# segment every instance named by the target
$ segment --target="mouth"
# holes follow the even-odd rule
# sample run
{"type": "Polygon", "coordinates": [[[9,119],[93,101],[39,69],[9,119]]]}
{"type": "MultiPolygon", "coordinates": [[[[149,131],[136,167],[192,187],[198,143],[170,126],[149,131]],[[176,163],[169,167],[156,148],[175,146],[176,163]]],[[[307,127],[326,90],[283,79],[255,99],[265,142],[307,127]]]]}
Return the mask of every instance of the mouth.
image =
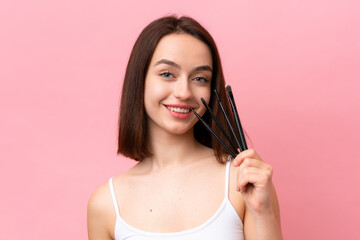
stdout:
{"type": "Polygon", "coordinates": [[[181,114],[185,114],[190,112],[190,108],[175,107],[164,105],[165,107],[173,112],[179,113],[181,114]]]}

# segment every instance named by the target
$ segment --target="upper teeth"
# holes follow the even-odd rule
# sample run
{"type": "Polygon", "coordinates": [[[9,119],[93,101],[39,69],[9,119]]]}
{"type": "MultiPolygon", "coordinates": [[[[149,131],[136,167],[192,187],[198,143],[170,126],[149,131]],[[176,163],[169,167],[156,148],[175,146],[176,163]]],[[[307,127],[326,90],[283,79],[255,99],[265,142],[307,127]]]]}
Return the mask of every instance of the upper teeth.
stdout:
{"type": "Polygon", "coordinates": [[[172,111],[180,113],[187,113],[191,110],[189,109],[175,107],[172,107],[168,106],[166,107],[172,111]]]}

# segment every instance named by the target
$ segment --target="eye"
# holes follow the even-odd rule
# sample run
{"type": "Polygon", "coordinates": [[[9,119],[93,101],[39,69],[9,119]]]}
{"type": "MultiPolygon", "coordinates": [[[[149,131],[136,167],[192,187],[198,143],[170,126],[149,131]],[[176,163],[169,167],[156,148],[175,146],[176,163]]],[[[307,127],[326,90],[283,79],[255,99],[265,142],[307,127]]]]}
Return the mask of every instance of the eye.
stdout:
{"type": "Polygon", "coordinates": [[[159,75],[165,78],[169,78],[174,77],[172,73],[168,72],[164,72],[159,75]]]}
{"type": "Polygon", "coordinates": [[[196,77],[193,79],[197,82],[202,83],[206,83],[210,81],[203,77],[196,77]]]}

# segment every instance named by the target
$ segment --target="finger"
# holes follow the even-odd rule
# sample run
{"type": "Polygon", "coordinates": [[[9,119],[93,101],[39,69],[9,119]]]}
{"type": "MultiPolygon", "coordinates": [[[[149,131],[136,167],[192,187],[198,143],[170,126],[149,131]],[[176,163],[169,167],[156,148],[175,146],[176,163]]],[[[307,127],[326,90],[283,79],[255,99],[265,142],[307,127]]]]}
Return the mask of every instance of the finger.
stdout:
{"type": "Polygon", "coordinates": [[[245,158],[239,167],[240,170],[247,167],[255,167],[260,169],[271,170],[272,170],[272,166],[262,161],[257,159],[245,158]]]}
{"type": "Polygon", "coordinates": [[[239,169],[239,172],[237,174],[238,183],[241,181],[239,180],[247,177],[246,175],[253,174],[261,174],[261,169],[260,169],[253,167],[247,167],[245,168],[239,169]]]}
{"type": "Polygon", "coordinates": [[[259,169],[253,168],[255,169],[248,170],[246,174],[241,175],[238,179],[237,185],[238,189],[242,192],[246,191],[246,186],[247,184],[251,184],[256,188],[263,189],[267,187],[271,181],[271,172],[265,171],[261,171],[260,173],[259,169]]]}
{"type": "Polygon", "coordinates": [[[247,184],[251,184],[255,185],[260,179],[261,174],[255,173],[249,173],[241,175],[239,179],[238,180],[237,187],[237,191],[244,192],[246,191],[246,186],[247,184]]]}
{"type": "Polygon", "coordinates": [[[257,159],[262,160],[260,156],[255,150],[255,149],[252,148],[241,152],[241,157],[244,158],[253,158],[257,159]]]}
{"type": "Polygon", "coordinates": [[[254,167],[246,167],[240,172],[238,174],[237,179],[238,177],[237,184],[238,189],[243,190],[245,186],[249,183],[250,183],[257,187],[263,187],[267,186],[269,182],[271,182],[272,175],[272,171],[267,169],[262,169],[254,167]]]}
{"type": "Polygon", "coordinates": [[[253,167],[247,167],[242,169],[238,172],[237,177],[239,179],[243,177],[246,177],[247,175],[256,174],[259,176],[258,180],[261,181],[265,181],[265,182],[272,178],[272,170],[268,169],[264,169],[253,167]]]}
{"type": "Polygon", "coordinates": [[[250,149],[246,150],[237,155],[233,162],[233,164],[235,167],[240,165],[244,160],[246,158],[252,158],[257,159],[261,161],[262,161],[261,157],[258,154],[254,149],[250,149]]]}
{"type": "Polygon", "coordinates": [[[264,162],[257,159],[251,158],[246,158],[242,160],[241,166],[247,167],[246,166],[258,167],[260,168],[266,164],[264,162]]]}
{"type": "Polygon", "coordinates": [[[236,161],[234,161],[233,166],[237,167],[238,166],[242,165],[257,166],[259,167],[268,165],[262,159],[250,157],[244,157],[242,158],[236,159],[236,161]]]}

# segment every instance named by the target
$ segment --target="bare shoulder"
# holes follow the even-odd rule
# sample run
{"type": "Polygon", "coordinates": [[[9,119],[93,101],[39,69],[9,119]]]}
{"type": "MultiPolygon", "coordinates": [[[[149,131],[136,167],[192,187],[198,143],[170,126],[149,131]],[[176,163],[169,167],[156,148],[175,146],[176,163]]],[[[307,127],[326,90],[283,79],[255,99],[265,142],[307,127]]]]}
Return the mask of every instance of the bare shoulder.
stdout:
{"type": "Polygon", "coordinates": [[[87,210],[87,214],[88,234],[90,240],[99,239],[114,239],[113,232],[116,219],[116,215],[114,205],[112,199],[108,182],[107,182],[96,189],[91,196],[88,202],[87,210]]]}
{"type": "Polygon", "coordinates": [[[88,202],[88,209],[91,213],[98,214],[102,214],[106,213],[109,209],[109,206],[113,207],[109,184],[107,181],[106,183],[97,188],[92,194],[88,202]]]}

